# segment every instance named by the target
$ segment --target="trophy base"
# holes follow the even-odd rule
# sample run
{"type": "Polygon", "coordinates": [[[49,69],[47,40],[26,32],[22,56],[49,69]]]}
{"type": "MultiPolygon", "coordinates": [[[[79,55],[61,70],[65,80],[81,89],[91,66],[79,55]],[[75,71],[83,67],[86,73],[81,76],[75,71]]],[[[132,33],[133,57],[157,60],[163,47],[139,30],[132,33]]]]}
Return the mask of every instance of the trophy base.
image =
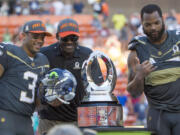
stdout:
{"type": "Polygon", "coordinates": [[[116,101],[112,102],[86,102],[82,104],[82,105],[78,107],[78,126],[81,127],[98,127],[123,126],[123,112],[122,105],[117,103],[116,101]]]}

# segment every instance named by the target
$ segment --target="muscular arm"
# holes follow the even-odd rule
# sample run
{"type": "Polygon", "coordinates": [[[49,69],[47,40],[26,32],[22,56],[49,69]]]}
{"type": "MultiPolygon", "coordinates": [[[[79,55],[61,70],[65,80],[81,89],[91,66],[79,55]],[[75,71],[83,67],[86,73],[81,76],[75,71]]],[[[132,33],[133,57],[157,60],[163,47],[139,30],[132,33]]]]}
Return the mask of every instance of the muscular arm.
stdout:
{"type": "Polygon", "coordinates": [[[0,64],[0,79],[3,74],[4,72],[4,67],[0,64]]]}
{"type": "Polygon", "coordinates": [[[144,90],[144,80],[145,78],[148,74],[156,69],[157,68],[153,66],[155,65],[153,65],[147,60],[143,61],[140,65],[139,59],[138,59],[136,51],[131,51],[130,55],[129,53],[128,62],[128,67],[129,71],[128,76],[128,84],[127,89],[130,94],[134,97],[140,96],[144,90]]]}
{"type": "Polygon", "coordinates": [[[129,53],[128,62],[128,84],[127,89],[130,94],[134,97],[136,97],[142,94],[142,93],[144,89],[144,79],[141,75],[140,77],[136,71],[136,67],[140,64],[138,59],[137,56],[136,51],[131,51],[130,55],[129,53]]]}

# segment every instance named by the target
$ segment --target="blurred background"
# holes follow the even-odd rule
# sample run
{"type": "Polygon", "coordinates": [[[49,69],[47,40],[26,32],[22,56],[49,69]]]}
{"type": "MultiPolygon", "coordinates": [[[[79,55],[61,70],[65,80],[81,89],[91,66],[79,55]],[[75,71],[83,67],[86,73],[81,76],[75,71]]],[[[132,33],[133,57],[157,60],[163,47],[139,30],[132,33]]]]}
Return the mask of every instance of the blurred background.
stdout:
{"type": "MultiPolygon", "coordinates": [[[[127,49],[128,43],[133,36],[139,35],[143,34],[141,23],[139,15],[140,9],[145,5],[151,3],[156,3],[161,7],[164,14],[165,24],[166,22],[166,28],[171,30],[179,28],[180,20],[180,7],[179,9],[180,1],[178,0],[0,0],[0,42],[10,42],[15,44],[19,46],[21,45],[21,38],[18,34],[21,32],[22,26],[25,22],[34,19],[39,19],[43,21],[46,25],[48,31],[54,34],[54,36],[46,39],[45,46],[47,46],[55,42],[56,42],[55,36],[56,30],[57,25],[59,21],[65,18],[70,17],[76,20],[79,24],[80,34],[80,38],[79,42],[81,46],[86,46],[94,50],[98,50],[102,51],[108,55],[113,61],[116,67],[118,77],[114,93],[117,97],[119,101],[123,106],[124,110],[124,125],[146,125],[145,117],[146,117],[147,102],[145,97],[143,95],[136,99],[132,98],[126,91],[127,81],[127,62],[126,64],[128,53],[129,53],[127,49]]],[[[34,125],[34,130],[37,131],[38,121],[38,116],[36,112],[33,117],[34,125]]],[[[101,66],[104,76],[106,76],[106,66],[101,66]]]]}

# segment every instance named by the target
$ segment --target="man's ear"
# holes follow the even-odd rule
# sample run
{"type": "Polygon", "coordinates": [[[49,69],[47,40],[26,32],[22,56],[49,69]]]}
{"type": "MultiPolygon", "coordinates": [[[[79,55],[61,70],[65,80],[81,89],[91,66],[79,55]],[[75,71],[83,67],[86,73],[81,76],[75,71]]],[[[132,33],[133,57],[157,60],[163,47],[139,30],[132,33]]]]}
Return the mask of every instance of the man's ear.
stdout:
{"type": "Polygon", "coordinates": [[[24,37],[25,39],[26,34],[23,32],[22,31],[19,35],[19,39],[22,40],[24,37]]]}
{"type": "Polygon", "coordinates": [[[24,32],[20,32],[19,35],[19,40],[21,40],[25,37],[25,33],[24,32]]]}

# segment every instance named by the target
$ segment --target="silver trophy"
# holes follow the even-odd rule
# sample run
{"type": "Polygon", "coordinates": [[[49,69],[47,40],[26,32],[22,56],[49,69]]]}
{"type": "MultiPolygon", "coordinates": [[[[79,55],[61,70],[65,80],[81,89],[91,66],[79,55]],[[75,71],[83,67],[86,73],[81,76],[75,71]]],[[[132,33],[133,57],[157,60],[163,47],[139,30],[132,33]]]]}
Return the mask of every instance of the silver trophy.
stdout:
{"type": "Polygon", "coordinates": [[[112,92],[115,86],[117,78],[116,70],[113,63],[109,57],[105,54],[102,52],[98,51],[94,51],[87,60],[83,63],[82,68],[82,73],[84,86],[86,87],[86,96],[84,97],[83,102],[90,102],[105,101],[109,102],[116,101],[116,99],[112,94],[112,92]],[[101,85],[95,84],[92,78],[91,71],[91,66],[93,62],[94,61],[98,59],[96,58],[101,58],[105,64],[106,66],[107,71],[107,75],[105,80],[101,85]]]}
{"type": "Polygon", "coordinates": [[[105,126],[122,126],[122,107],[118,102],[116,98],[113,94],[112,91],[114,90],[117,78],[116,70],[114,65],[112,61],[107,55],[102,52],[98,51],[94,51],[84,63],[83,62],[82,68],[82,72],[81,74],[83,79],[83,83],[86,91],[86,95],[84,97],[82,101],[82,105],[78,108],[78,126],[81,127],[89,127],[94,126],[92,127],[105,126]],[[99,84],[97,84],[93,81],[91,67],[94,61],[98,62],[98,58],[102,59],[106,66],[106,71],[107,73],[103,83],[99,84]]]}

